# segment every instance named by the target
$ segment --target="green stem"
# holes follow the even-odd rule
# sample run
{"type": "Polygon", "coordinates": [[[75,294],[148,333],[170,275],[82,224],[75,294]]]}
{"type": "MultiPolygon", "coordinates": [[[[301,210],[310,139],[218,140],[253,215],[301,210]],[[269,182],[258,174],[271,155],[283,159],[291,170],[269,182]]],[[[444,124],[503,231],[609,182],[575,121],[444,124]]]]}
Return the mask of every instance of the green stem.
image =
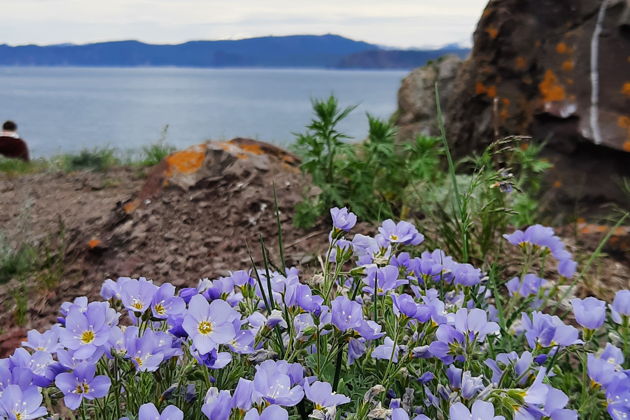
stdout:
{"type": "Polygon", "coordinates": [[[464,223],[464,212],[455,172],[455,167],[446,136],[445,124],[441,108],[438,83],[435,83],[435,95],[437,110],[438,124],[440,129],[441,137],[444,146],[449,168],[449,172],[454,189],[455,199],[455,203],[457,207],[457,211],[459,216],[458,223],[462,239],[462,258],[464,263],[468,262],[469,257],[468,252],[468,234],[467,229],[464,223]]]}
{"type": "Polygon", "coordinates": [[[335,367],[335,372],[332,387],[333,392],[336,392],[340,378],[341,367],[343,360],[343,353],[345,341],[344,342],[343,340],[338,349],[335,367]]]}

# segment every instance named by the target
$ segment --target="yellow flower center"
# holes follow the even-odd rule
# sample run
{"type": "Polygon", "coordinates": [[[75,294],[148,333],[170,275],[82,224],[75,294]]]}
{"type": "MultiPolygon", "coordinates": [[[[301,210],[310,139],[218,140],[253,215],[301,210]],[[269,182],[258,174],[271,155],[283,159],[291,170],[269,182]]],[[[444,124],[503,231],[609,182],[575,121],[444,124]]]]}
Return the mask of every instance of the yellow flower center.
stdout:
{"type": "Polygon", "coordinates": [[[199,323],[198,328],[199,333],[206,335],[210,334],[213,330],[213,327],[211,323],[207,321],[203,321],[199,323]]]}
{"type": "Polygon", "coordinates": [[[75,393],[80,394],[85,394],[89,392],[90,390],[90,388],[88,384],[84,382],[79,384],[78,384],[75,390],[75,393]]]}
{"type": "Polygon", "coordinates": [[[390,235],[390,240],[393,241],[397,241],[399,239],[397,235],[393,234],[390,235]]]}
{"type": "Polygon", "coordinates": [[[158,303],[154,308],[156,313],[160,315],[165,315],[166,313],[166,308],[160,303],[158,303]]]}
{"type": "Polygon", "coordinates": [[[18,412],[14,411],[13,413],[16,419],[17,420],[23,420],[24,418],[22,413],[20,412],[18,412]]]}
{"type": "Polygon", "coordinates": [[[138,366],[138,367],[142,367],[143,363],[143,360],[139,357],[135,357],[134,359],[136,362],[138,366]]]}
{"type": "Polygon", "coordinates": [[[143,310],[144,306],[142,302],[136,299],[134,299],[131,305],[135,310],[139,311],[143,310]]]}
{"type": "Polygon", "coordinates": [[[81,334],[81,338],[80,339],[83,344],[89,344],[93,342],[95,338],[95,334],[94,331],[90,330],[86,330],[81,334]]]}

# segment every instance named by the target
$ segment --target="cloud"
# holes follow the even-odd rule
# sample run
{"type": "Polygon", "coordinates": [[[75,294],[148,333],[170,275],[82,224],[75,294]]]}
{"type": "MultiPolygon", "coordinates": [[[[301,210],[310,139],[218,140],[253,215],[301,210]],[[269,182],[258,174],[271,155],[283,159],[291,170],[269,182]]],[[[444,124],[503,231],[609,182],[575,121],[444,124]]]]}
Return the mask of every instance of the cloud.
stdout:
{"type": "Polygon", "coordinates": [[[176,43],[194,39],[232,39],[251,36],[334,33],[370,42],[398,47],[409,47],[468,41],[487,0],[390,0],[386,2],[373,0],[320,0],[316,1],[296,0],[239,0],[235,1],[197,0],[109,0],[105,2],[96,0],[0,0],[3,22],[0,28],[0,42],[15,44],[36,43],[40,44],[81,43],[109,40],[132,39],[158,43],[176,43]]]}

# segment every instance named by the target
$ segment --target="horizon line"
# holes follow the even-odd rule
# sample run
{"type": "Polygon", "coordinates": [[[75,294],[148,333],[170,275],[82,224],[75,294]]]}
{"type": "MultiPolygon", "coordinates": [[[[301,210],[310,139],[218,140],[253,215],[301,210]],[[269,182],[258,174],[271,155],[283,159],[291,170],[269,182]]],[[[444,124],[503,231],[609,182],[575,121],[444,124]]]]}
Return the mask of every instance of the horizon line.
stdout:
{"type": "Polygon", "coordinates": [[[156,43],[144,41],[137,39],[116,39],[100,41],[95,41],[83,43],[77,43],[69,42],[50,44],[41,44],[33,43],[19,44],[1,43],[0,45],[14,48],[34,46],[37,47],[79,47],[100,44],[113,43],[134,42],[146,45],[161,46],[178,46],[198,42],[217,42],[230,41],[234,42],[267,38],[313,37],[323,37],[332,36],[356,42],[364,43],[385,50],[412,51],[424,51],[444,49],[450,47],[454,47],[462,49],[469,49],[472,47],[456,43],[448,43],[437,45],[429,45],[414,47],[407,47],[407,48],[376,44],[329,32],[324,34],[307,34],[277,35],[269,35],[240,38],[204,39],[193,39],[186,41],[174,43],[156,43]]]}

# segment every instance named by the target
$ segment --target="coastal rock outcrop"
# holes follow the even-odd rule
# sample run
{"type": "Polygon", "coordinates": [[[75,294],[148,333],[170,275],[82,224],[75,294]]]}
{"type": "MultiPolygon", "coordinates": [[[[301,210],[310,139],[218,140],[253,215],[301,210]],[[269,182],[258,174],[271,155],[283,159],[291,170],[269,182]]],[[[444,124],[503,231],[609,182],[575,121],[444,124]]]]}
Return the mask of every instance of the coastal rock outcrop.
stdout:
{"type": "Polygon", "coordinates": [[[396,124],[399,128],[399,137],[406,140],[412,139],[419,134],[435,136],[440,132],[436,123],[437,117],[435,95],[435,84],[440,85],[440,101],[443,109],[449,104],[453,91],[454,80],[463,63],[462,59],[455,55],[446,55],[422,67],[417,68],[404,78],[398,92],[398,112],[396,116],[396,124]]]}
{"type": "MultiPolygon", "coordinates": [[[[630,2],[626,0],[491,0],[484,11],[474,35],[474,45],[470,58],[461,66],[450,87],[442,84],[442,91],[450,91],[443,103],[448,137],[457,156],[482,149],[496,138],[508,135],[529,135],[547,144],[544,154],[555,166],[549,173],[550,184],[558,186],[556,199],[568,204],[580,199],[594,203],[610,201],[623,202],[625,193],[619,187],[620,178],[630,176],[630,2]]],[[[404,120],[399,120],[402,135],[412,137],[404,120]]],[[[412,107],[398,111],[404,116],[412,107]]],[[[416,91],[428,97],[425,88],[416,91]]],[[[435,80],[428,76],[427,83],[435,80]]]]}

